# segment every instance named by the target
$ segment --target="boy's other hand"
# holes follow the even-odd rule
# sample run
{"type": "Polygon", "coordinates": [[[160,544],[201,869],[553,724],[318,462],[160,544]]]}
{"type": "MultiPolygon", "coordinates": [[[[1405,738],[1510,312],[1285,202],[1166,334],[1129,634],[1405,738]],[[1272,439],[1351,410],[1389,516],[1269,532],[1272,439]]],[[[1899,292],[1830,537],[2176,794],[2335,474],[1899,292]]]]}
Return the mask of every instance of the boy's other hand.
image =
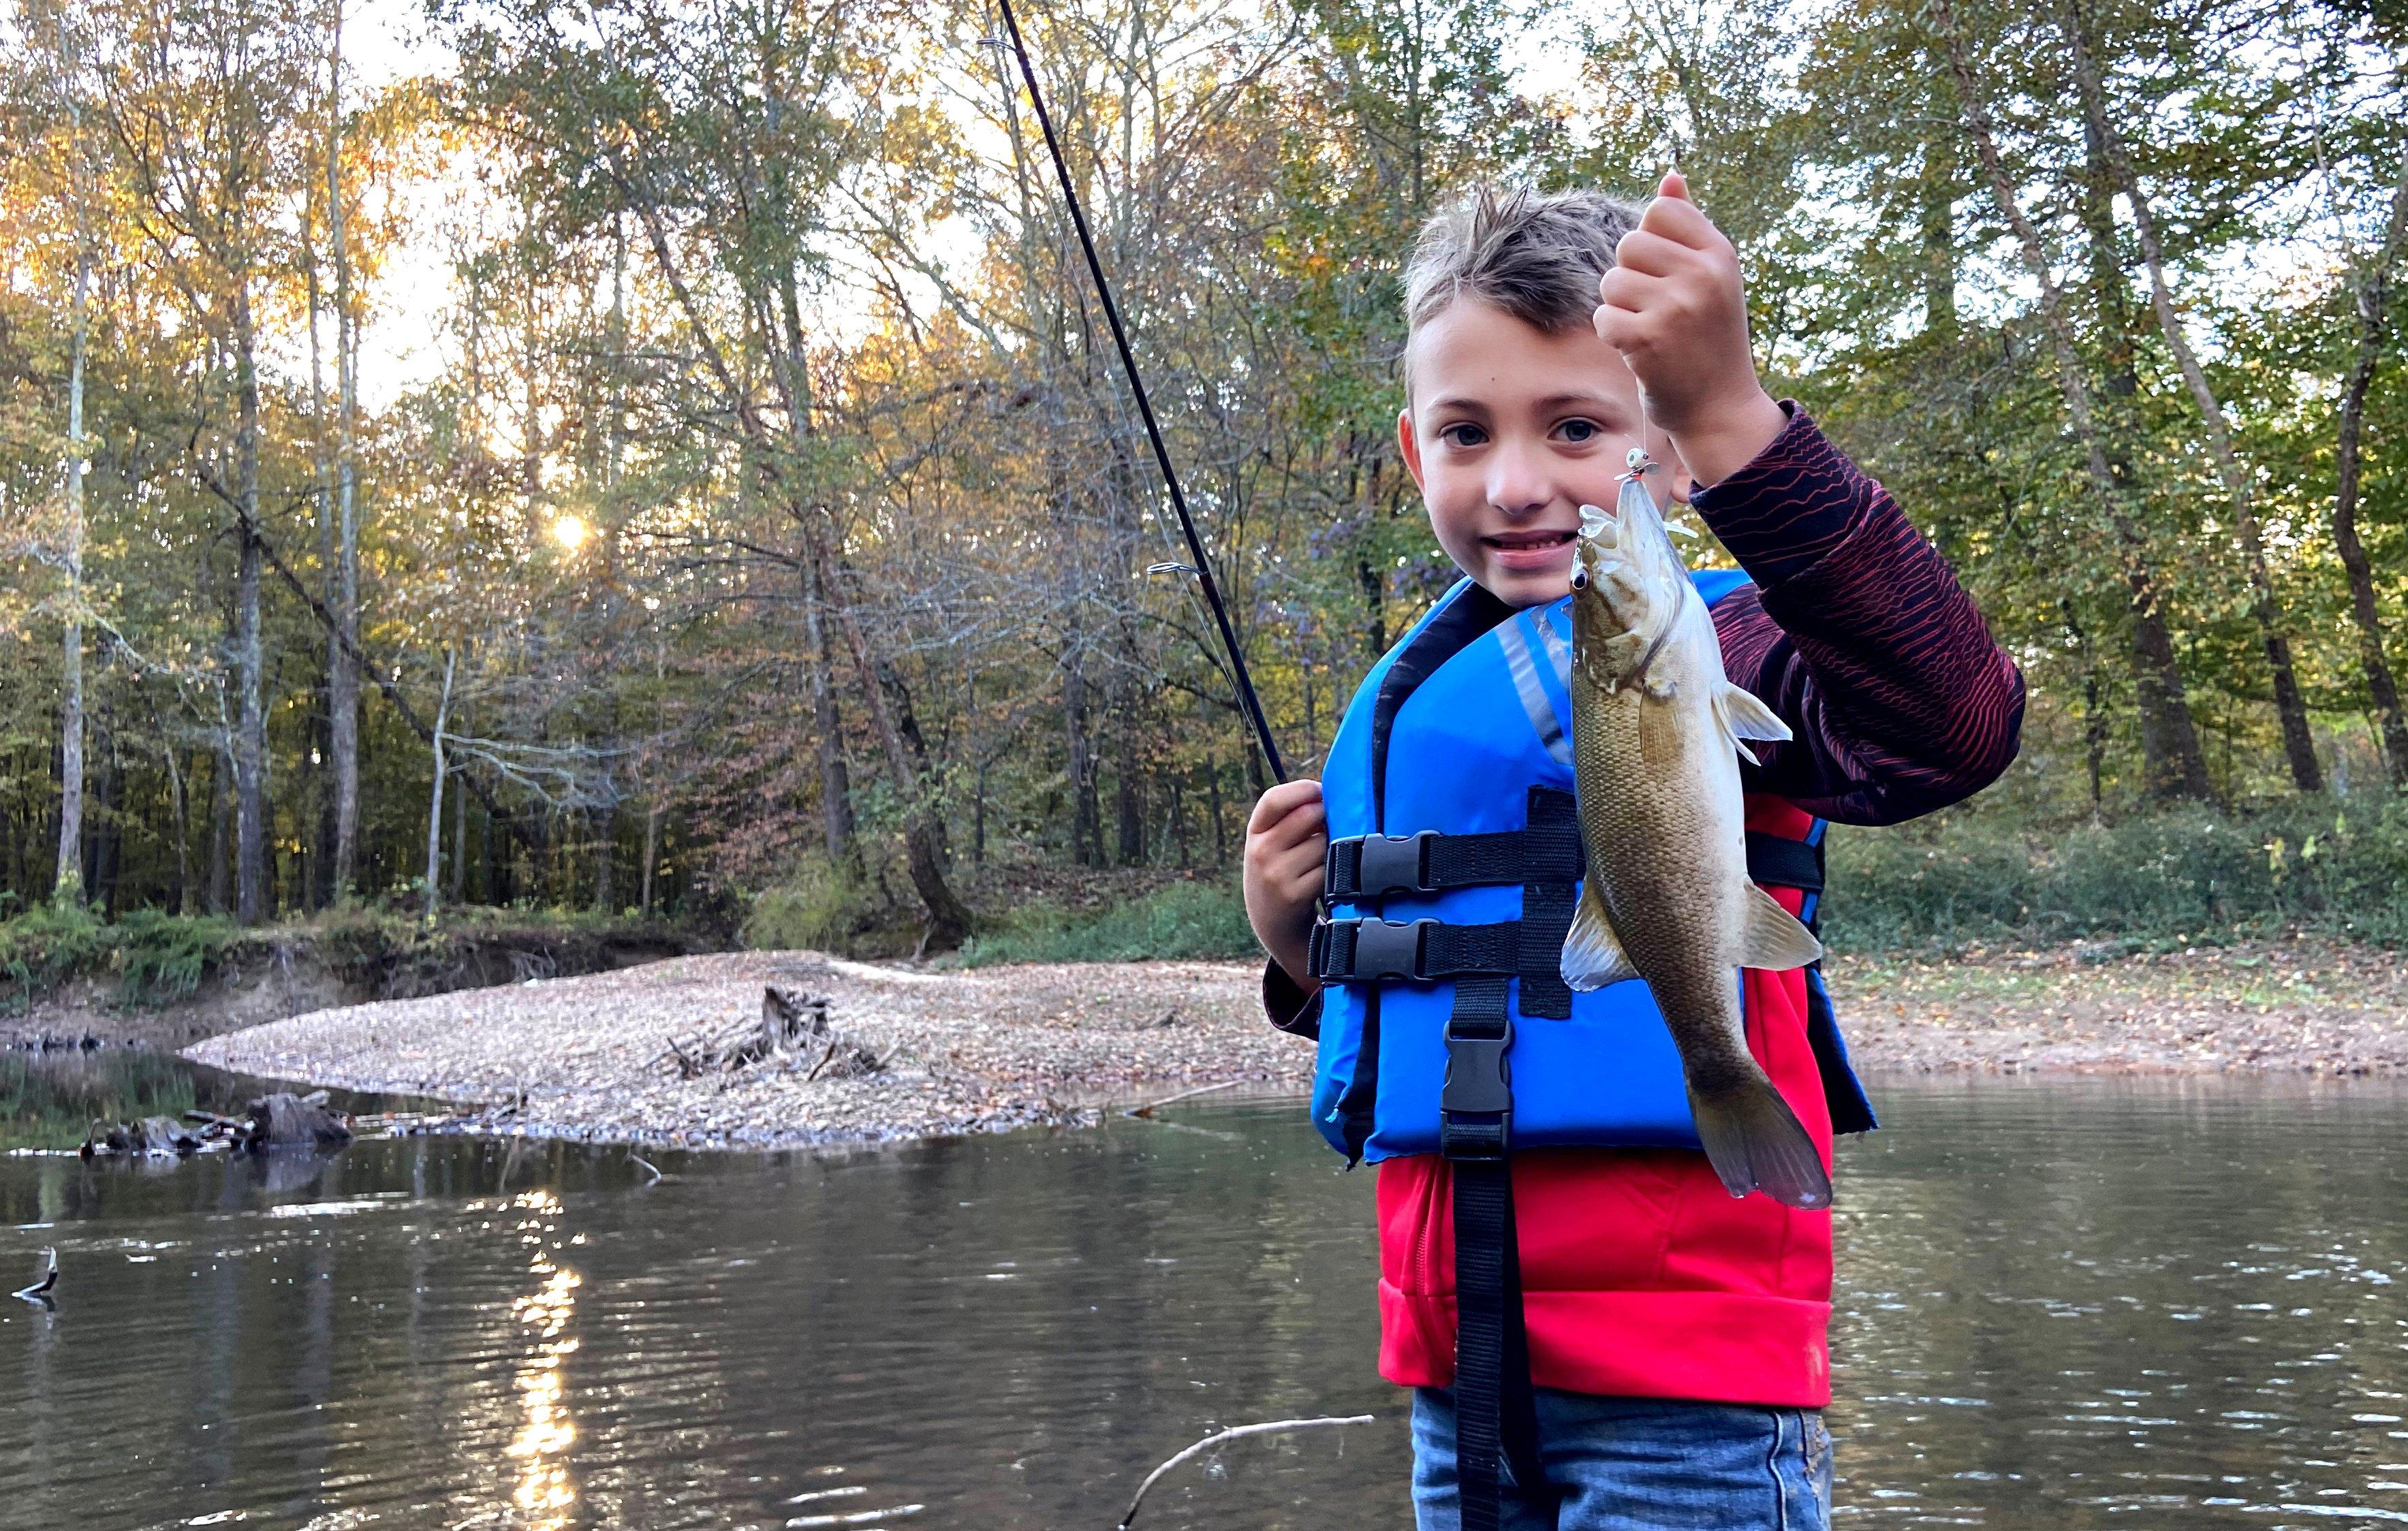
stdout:
{"type": "Polygon", "coordinates": [[[1261,796],[1249,818],[1242,860],[1243,897],[1251,926],[1270,955],[1308,994],[1320,986],[1311,971],[1309,953],[1316,901],[1321,889],[1326,844],[1326,817],[1319,781],[1301,779],[1274,786],[1261,796]]]}
{"type": "Polygon", "coordinates": [[[1733,246],[1689,198],[1684,177],[1670,173],[1636,228],[1618,242],[1616,267],[1601,277],[1595,323],[1598,336],[1621,353],[1639,381],[1650,421],[1669,433],[1684,462],[1698,483],[1711,485],[1745,465],[1779,435],[1787,418],[1759,383],[1753,359],[1741,269],[1733,246]]]}

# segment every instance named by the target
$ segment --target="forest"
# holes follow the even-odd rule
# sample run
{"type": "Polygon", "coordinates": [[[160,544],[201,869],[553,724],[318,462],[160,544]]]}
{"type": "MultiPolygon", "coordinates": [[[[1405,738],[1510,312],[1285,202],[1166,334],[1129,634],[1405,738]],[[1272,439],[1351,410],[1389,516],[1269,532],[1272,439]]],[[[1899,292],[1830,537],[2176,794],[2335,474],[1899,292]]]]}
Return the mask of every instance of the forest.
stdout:
{"type": "MultiPolygon", "coordinates": [[[[663,917],[829,945],[881,928],[932,952],[1006,928],[1060,886],[1220,901],[1253,796],[1267,782],[994,5],[985,0],[16,0],[0,48],[0,916],[77,906],[270,923],[354,905],[425,918],[468,905],[663,917]]],[[[2098,905],[2128,908],[2131,868],[2209,857],[2207,898],[2369,918],[2408,874],[2408,8],[2396,0],[1029,0],[1019,20],[1239,638],[1290,767],[1310,773],[1369,665],[1452,579],[1396,451],[1400,270],[1418,224],[1478,180],[1643,192],[1676,164],[1744,260],[1760,368],[1874,475],[1954,563],[2028,679],[2024,760],[1980,806],[1864,852],[1869,873],[2026,924],[2087,855],[2098,905]]]]}

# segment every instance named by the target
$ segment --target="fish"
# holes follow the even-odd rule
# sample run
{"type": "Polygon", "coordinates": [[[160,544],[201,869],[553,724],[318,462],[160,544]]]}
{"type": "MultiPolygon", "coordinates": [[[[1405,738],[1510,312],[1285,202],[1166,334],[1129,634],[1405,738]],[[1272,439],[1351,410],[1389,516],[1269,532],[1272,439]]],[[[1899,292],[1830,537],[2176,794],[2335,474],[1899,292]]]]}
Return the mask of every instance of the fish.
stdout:
{"type": "Polygon", "coordinates": [[[1756,761],[1747,742],[1789,740],[1792,731],[1761,699],[1727,680],[1713,623],[1643,479],[1654,465],[1634,450],[1613,510],[1583,505],[1571,579],[1572,663],[1570,682],[1578,816],[1588,868],[1559,966],[1567,985],[1583,993],[1635,978],[1645,980],[1678,1050],[1698,1135],[1715,1173],[1734,1198],[1757,1190],[1792,1208],[1828,1207],[1831,1180],[1813,1138],[1746,1047],[1739,967],[1789,970],[1820,959],[1820,941],[1748,876],[1740,760],[1756,761]]]}

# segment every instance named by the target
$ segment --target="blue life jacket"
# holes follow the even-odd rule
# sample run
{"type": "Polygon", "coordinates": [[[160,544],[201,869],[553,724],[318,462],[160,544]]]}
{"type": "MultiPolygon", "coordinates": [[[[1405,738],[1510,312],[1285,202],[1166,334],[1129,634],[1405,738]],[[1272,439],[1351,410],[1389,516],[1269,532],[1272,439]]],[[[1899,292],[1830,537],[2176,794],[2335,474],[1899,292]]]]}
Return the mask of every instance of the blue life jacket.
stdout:
{"type": "MultiPolygon", "coordinates": [[[[1491,1047],[1488,1108],[1509,1114],[1512,1150],[1547,1146],[1698,1147],[1677,1051],[1646,984],[1636,980],[1577,994],[1562,983],[1558,966],[1584,862],[1577,827],[1570,737],[1570,599],[1516,612],[1468,579],[1459,582],[1364,679],[1331,747],[1321,782],[1331,840],[1324,887],[1329,909],[1313,933],[1312,964],[1324,985],[1313,1112],[1317,1127],[1350,1161],[1440,1152],[1441,1095],[1450,1113],[1483,1109],[1482,1081],[1462,1077],[1469,1043],[1457,1038],[1458,1080],[1450,1083],[1448,1027],[1460,985],[1490,985],[1480,1003],[1504,1003],[1511,1026],[1491,1047]]],[[[1808,1023],[1837,1132],[1866,1131],[1873,1119],[1848,1062],[1817,973],[1808,973],[1808,1023]]],[[[1822,883],[1820,820],[1803,841],[1749,834],[1750,874],[1759,881],[1805,889],[1809,921],[1822,883]]],[[[1747,581],[1738,571],[1701,571],[1692,578],[1710,608],[1747,581]]]]}

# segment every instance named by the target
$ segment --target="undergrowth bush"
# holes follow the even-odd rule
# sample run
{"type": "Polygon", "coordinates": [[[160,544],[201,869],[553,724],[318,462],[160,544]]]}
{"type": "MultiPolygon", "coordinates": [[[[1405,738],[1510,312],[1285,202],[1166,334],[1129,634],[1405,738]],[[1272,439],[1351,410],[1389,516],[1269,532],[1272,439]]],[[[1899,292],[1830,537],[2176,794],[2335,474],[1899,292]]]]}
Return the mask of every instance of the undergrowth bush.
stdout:
{"type": "Polygon", "coordinates": [[[191,994],[239,937],[239,926],[222,917],[177,917],[158,910],[141,909],[129,912],[114,928],[121,1003],[130,1005],[156,1004],[191,994]]]}
{"type": "Polygon", "coordinates": [[[844,871],[822,860],[812,860],[784,884],[756,895],[739,934],[740,944],[751,950],[842,949],[873,922],[878,909],[875,894],[844,871]]]}
{"type": "Polygon", "coordinates": [[[2038,823],[1974,805],[1914,824],[1880,830],[1832,828],[1824,924],[1835,946],[1858,950],[2005,941],[2038,943],[2121,937],[2138,941],[2211,940],[2299,929],[2391,945],[2408,943],[2408,797],[2334,799],[2318,796],[2277,800],[2228,814],[2201,805],[2158,808],[2104,823],[2038,823]]]}
{"type": "Polygon", "coordinates": [[[1087,962],[1188,959],[1244,959],[1260,957],[1235,883],[1180,880],[1144,896],[1078,913],[1046,906],[1020,914],[999,928],[974,937],[961,951],[960,963],[971,966],[1015,962],[1087,962]]]}

